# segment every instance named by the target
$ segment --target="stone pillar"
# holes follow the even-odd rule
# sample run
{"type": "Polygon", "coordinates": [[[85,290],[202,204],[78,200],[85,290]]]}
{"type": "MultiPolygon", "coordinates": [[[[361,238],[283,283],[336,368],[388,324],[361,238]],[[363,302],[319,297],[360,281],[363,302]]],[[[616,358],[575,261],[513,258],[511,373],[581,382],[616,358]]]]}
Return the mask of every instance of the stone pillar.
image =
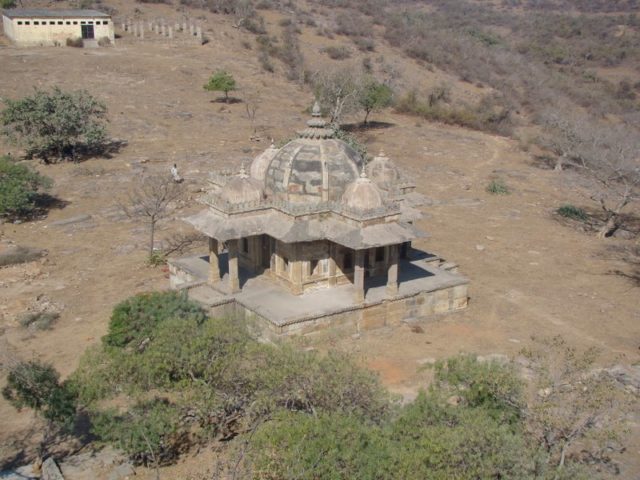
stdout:
{"type": "Polygon", "coordinates": [[[182,32],[185,33],[186,33],[187,29],[187,22],[183,22],[182,25],[182,32]]]}
{"type": "Polygon", "coordinates": [[[228,257],[229,285],[229,289],[231,293],[236,293],[240,291],[239,278],[238,250],[238,239],[235,239],[227,241],[228,257]]]}
{"type": "Polygon", "coordinates": [[[375,256],[376,250],[375,248],[370,248],[368,251],[368,258],[369,276],[374,276],[375,272],[376,264],[375,256]]]}
{"type": "Polygon", "coordinates": [[[355,254],[354,277],[355,301],[359,303],[363,303],[365,298],[364,279],[364,261],[366,250],[356,250],[355,254]]]}
{"type": "Polygon", "coordinates": [[[150,31],[152,31],[153,27],[153,23],[152,21],[148,21],[148,25],[147,23],[148,29],[150,31]]]}
{"type": "Polygon", "coordinates": [[[132,32],[134,37],[136,37],[138,36],[137,25],[138,24],[134,23],[132,25],[132,32]]]}
{"type": "Polygon", "coordinates": [[[160,28],[160,32],[162,36],[166,36],[166,27],[163,23],[160,28]]]}
{"type": "Polygon", "coordinates": [[[209,282],[213,284],[220,281],[219,254],[219,244],[218,240],[213,238],[209,237],[209,265],[210,263],[209,272],[209,282]]]}
{"type": "Polygon", "coordinates": [[[202,29],[199,25],[196,29],[196,35],[199,40],[202,40],[203,36],[202,31],[202,29]]]}
{"type": "Polygon", "coordinates": [[[394,296],[398,294],[398,251],[399,245],[393,245],[389,247],[389,253],[388,264],[387,277],[388,275],[386,290],[388,296],[394,296]]]}
{"type": "Polygon", "coordinates": [[[335,256],[336,256],[335,245],[331,242],[329,248],[328,268],[328,272],[329,278],[328,282],[330,286],[335,286],[337,282],[337,277],[336,279],[337,271],[337,266],[335,256]]]}
{"type": "Polygon", "coordinates": [[[121,27],[122,30],[125,31],[127,30],[127,26],[125,22],[122,22],[121,27]]]}
{"type": "Polygon", "coordinates": [[[155,34],[159,34],[159,28],[158,24],[154,24],[154,26],[153,30],[155,34]]]}
{"type": "Polygon", "coordinates": [[[173,37],[173,31],[172,27],[168,27],[168,36],[171,40],[173,37]]]}
{"type": "Polygon", "coordinates": [[[195,35],[195,28],[193,24],[191,24],[190,27],[190,35],[193,36],[195,35]]]}
{"type": "Polygon", "coordinates": [[[144,39],[144,30],[145,32],[144,23],[142,22],[140,22],[139,29],[140,38],[143,39],[144,39]]]}

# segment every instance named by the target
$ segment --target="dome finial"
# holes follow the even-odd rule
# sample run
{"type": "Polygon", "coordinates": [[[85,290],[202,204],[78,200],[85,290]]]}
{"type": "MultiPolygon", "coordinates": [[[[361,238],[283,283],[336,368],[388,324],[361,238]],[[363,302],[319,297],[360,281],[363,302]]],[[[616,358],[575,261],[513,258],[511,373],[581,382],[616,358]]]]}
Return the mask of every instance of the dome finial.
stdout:
{"type": "Polygon", "coordinates": [[[364,161],[363,160],[362,165],[360,176],[361,179],[367,179],[366,168],[366,162],[364,161]]]}
{"type": "Polygon", "coordinates": [[[321,109],[319,104],[317,100],[316,99],[312,108],[312,116],[315,117],[321,117],[321,109]]]}
{"type": "Polygon", "coordinates": [[[248,178],[244,164],[244,161],[243,161],[240,168],[239,177],[244,179],[247,178],[248,178]]]}

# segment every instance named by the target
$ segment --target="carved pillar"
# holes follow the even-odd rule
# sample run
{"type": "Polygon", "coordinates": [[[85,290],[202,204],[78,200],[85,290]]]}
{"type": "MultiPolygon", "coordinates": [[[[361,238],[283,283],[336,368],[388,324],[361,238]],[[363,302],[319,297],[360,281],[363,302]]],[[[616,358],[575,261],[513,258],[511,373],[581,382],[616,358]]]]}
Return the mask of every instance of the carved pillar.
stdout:
{"type": "Polygon", "coordinates": [[[376,268],[376,248],[370,248],[368,251],[368,258],[369,276],[374,276],[376,268]]]}
{"type": "Polygon", "coordinates": [[[227,242],[228,253],[229,289],[231,293],[236,293],[240,291],[239,280],[238,250],[238,240],[234,239],[227,242]]]}
{"type": "Polygon", "coordinates": [[[209,237],[209,265],[210,263],[209,272],[209,282],[213,284],[220,281],[219,254],[219,244],[218,240],[211,237],[209,237]]]}
{"type": "Polygon", "coordinates": [[[364,301],[365,296],[364,285],[364,261],[366,250],[356,250],[355,253],[354,278],[355,296],[355,300],[360,303],[364,301]]]}
{"type": "Polygon", "coordinates": [[[301,257],[301,245],[298,243],[293,246],[293,259],[291,265],[291,273],[290,280],[292,284],[292,293],[298,295],[303,293],[303,261],[301,257]]]}
{"type": "Polygon", "coordinates": [[[389,255],[388,260],[388,267],[387,274],[388,276],[386,289],[387,295],[392,296],[397,295],[398,291],[398,245],[391,245],[388,250],[389,255]]]}

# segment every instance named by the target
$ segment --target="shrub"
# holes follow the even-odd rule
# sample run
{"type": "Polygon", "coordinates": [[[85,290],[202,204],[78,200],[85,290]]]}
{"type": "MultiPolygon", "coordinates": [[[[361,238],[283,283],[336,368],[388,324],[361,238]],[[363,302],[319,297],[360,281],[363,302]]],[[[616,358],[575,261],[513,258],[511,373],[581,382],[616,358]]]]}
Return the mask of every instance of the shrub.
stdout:
{"type": "Polygon", "coordinates": [[[588,219],[588,215],[584,209],[577,207],[571,204],[565,204],[558,208],[557,211],[558,214],[563,217],[568,218],[579,221],[585,221],[588,219]]]}
{"type": "Polygon", "coordinates": [[[344,46],[338,46],[340,47],[333,46],[328,47],[324,47],[322,51],[328,55],[331,59],[338,60],[343,60],[351,57],[351,53],[350,49],[344,46]]]}
{"type": "Polygon", "coordinates": [[[80,37],[76,37],[74,38],[67,38],[66,41],[66,46],[71,47],[78,48],[82,48],[84,47],[84,43],[82,38],[80,37]]]}
{"type": "Polygon", "coordinates": [[[497,195],[506,195],[510,193],[510,189],[507,186],[502,179],[495,179],[490,182],[486,188],[486,192],[497,195]]]}
{"type": "Polygon", "coordinates": [[[18,323],[22,326],[28,328],[33,328],[37,330],[45,330],[50,329],[53,323],[59,318],[60,314],[56,312],[25,312],[18,317],[18,323]]]}
{"type": "Polygon", "coordinates": [[[361,37],[357,37],[353,39],[354,43],[360,51],[365,52],[373,52],[375,49],[375,44],[373,40],[369,38],[361,37]]]}
{"type": "Polygon", "coordinates": [[[15,8],[16,6],[16,1],[14,0],[0,0],[0,8],[4,9],[8,9],[15,8]]]}
{"type": "Polygon", "coordinates": [[[20,362],[10,369],[7,379],[7,383],[2,392],[3,397],[18,409],[25,407],[31,408],[42,415],[46,419],[64,428],[70,428],[75,417],[76,407],[76,397],[67,384],[59,382],[59,374],[52,366],[35,361],[20,362]]]}
{"type": "Polygon", "coordinates": [[[48,178],[41,175],[31,168],[26,165],[18,164],[14,162],[8,157],[0,157],[0,217],[16,218],[29,216],[35,212],[38,198],[42,190],[46,190],[52,185],[52,181],[48,178]]]}
{"type": "Polygon", "coordinates": [[[201,323],[206,317],[201,307],[193,302],[189,301],[185,295],[177,292],[162,292],[160,293],[149,293],[137,295],[126,300],[115,307],[112,314],[107,335],[103,339],[105,345],[122,348],[130,346],[138,347],[145,339],[152,337],[155,327],[162,322],[170,318],[187,319],[194,319],[201,323]]]}
{"type": "Polygon", "coordinates": [[[0,254],[0,267],[5,266],[30,262],[37,260],[42,257],[45,252],[43,250],[29,247],[17,246],[17,247],[8,249],[0,254]]]}
{"type": "Polygon", "coordinates": [[[66,92],[55,86],[50,92],[37,89],[33,95],[17,100],[6,100],[7,107],[1,112],[0,119],[4,133],[11,141],[24,145],[28,157],[41,157],[47,164],[52,157],[59,159],[67,158],[76,159],[79,155],[102,153],[106,147],[106,131],[103,123],[106,113],[106,107],[84,90],[66,92]]]}
{"type": "Polygon", "coordinates": [[[189,446],[188,435],[178,433],[180,421],[180,411],[166,399],[154,398],[154,399],[140,402],[124,413],[119,413],[114,410],[108,410],[97,415],[93,419],[93,432],[104,442],[108,442],[127,453],[132,461],[136,464],[159,466],[169,464],[176,460],[180,453],[187,450],[189,446]]]}
{"type": "Polygon", "coordinates": [[[105,36],[102,36],[98,41],[98,45],[102,47],[112,46],[111,45],[111,41],[109,37],[105,36]]]}
{"type": "Polygon", "coordinates": [[[363,123],[366,124],[370,113],[387,107],[392,104],[393,91],[390,87],[371,78],[364,81],[364,83],[359,93],[358,101],[365,112],[365,115],[363,123]]]}

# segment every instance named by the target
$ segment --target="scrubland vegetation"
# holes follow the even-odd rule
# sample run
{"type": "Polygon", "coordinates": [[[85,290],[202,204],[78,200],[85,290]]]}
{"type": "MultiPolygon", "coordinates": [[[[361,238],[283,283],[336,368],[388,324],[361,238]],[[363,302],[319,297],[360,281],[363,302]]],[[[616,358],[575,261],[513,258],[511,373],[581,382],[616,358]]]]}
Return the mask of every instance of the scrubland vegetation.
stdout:
{"type": "Polygon", "coordinates": [[[257,342],[250,334],[250,326],[235,319],[208,318],[202,309],[178,292],[138,294],[115,307],[103,344],[88,350],[75,373],[62,383],[53,367],[33,361],[17,363],[11,370],[3,395],[18,408],[31,407],[50,422],[50,435],[73,435],[73,425],[79,415],[90,418],[91,432],[97,440],[124,450],[135,463],[154,467],[174,463],[180,455],[206,443],[218,443],[221,453],[218,471],[239,478],[273,479],[386,478],[593,478],[594,472],[617,468],[610,455],[624,446],[620,428],[635,401],[606,370],[594,370],[595,350],[577,351],[559,338],[535,340],[515,362],[460,355],[434,364],[434,383],[411,402],[402,404],[384,389],[375,374],[358,366],[351,357],[335,353],[302,352],[287,344],[276,345],[257,342]],[[526,374],[532,382],[528,388],[522,375],[526,374]]]}

